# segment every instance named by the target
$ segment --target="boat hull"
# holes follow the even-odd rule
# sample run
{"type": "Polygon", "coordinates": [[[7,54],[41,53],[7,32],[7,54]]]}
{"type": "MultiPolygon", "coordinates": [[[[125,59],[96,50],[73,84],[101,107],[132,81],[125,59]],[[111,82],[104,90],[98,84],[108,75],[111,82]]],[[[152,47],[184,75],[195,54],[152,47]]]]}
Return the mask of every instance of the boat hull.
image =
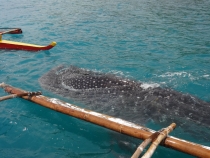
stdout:
{"type": "Polygon", "coordinates": [[[31,44],[19,42],[10,41],[6,40],[0,40],[0,49],[4,49],[17,50],[35,51],[48,50],[52,48],[56,45],[56,42],[52,42],[52,43],[46,46],[43,46],[31,44]]]}
{"type": "Polygon", "coordinates": [[[5,33],[10,34],[22,34],[22,29],[20,28],[0,28],[0,34],[7,34],[5,33]],[[4,31],[1,31],[2,30],[4,31]]]}

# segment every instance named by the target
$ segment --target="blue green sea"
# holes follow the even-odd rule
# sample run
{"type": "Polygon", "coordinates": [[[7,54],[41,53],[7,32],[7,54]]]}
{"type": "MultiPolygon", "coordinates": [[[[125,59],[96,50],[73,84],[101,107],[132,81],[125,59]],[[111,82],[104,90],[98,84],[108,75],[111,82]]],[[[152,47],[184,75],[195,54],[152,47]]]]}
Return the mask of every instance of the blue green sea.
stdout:
{"type": "MultiPolygon", "coordinates": [[[[41,88],[38,79],[50,69],[62,64],[73,65],[86,69],[117,74],[149,84],[156,84],[169,87],[183,93],[188,93],[201,99],[210,102],[210,0],[157,0],[85,0],[81,1],[71,0],[44,0],[40,1],[34,0],[5,0],[0,3],[0,27],[17,27],[23,29],[23,34],[3,34],[3,39],[43,45],[47,45],[54,40],[58,44],[52,49],[48,51],[33,52],[12,50],[0,50],[0,81],[28,91],[41,91],[46,96],[57,98],[71,103],[71,99],[61,97],[41,88]]],[[[18,98],[0,102],[0,158],[68,158],[91,157],[116,158],[131,157],[134,151],[130,148],[119,143],[121,135],[109,130],[48,109],[28,101],[18,98]]],[[[170,157],[189,158],[193,157],[174,150],[159,146],[154,154],[154,158],[170,157]]],[[[199,139],[199,132],[197,139],[177,128],[171,135],[205,145],[210,146],[210,142],[199,139]]],[[[151,123],[147,123],[147,127],[157,130],[164,127],[151,123]]],[[[0,88],[0,97],[7,94],[0,88]]],[[[123,137],[129,140],[133,138],[123,137]]]]}

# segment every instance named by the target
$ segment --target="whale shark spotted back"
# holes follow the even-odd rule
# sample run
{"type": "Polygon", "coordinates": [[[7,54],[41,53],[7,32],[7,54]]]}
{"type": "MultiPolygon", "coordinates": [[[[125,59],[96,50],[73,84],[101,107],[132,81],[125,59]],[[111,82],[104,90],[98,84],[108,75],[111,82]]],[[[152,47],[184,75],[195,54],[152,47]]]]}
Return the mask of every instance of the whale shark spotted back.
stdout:
{"type": "Polygon", "coordinates": [[[78,72],[78,74],[73,74],[76,72],[74,71],[68,71],[64,70],[60,75],[62,75],[62,85],[65,87],[70,87],[71,89],[80,90],[91,89],[104,88],[109,89],[107,88],[120,87],[128,87],[130,86],[130,82],[128,82],[128,81],[116,78],[114,78],[111,76],[105,76],[99,73],[82,73],[78,72]]]}
{"type": "Polygon", "coordinates": [[[141,124],[145,124],[148,120],[152,120],[160,124],[167,125],[173,121],[184,128],[189,128],[193,123],[197,128],[197,125],[204,125],[204,127],[210,127],[210,103],[201,100],[188,94],[181,93],[168,88],[157,87],[144,89],[141,82],[128,79],[111,74],[100,73],[72,66],[68,67],[63,66],[59,66],[44,74],[39,80],[42,87],[57,94],[73,99],[84,104],[89,109],[116,117],[122,118],[135,123],[141,124]]]}

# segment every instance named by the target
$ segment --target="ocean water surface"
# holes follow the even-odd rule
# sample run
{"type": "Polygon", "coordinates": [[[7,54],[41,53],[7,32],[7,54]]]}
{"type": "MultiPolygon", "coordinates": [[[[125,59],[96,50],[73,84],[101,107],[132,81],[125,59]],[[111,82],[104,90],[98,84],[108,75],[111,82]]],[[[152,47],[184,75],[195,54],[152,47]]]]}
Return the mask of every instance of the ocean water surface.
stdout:
{"type": "MultiPolygon", "coordinates": [[[[62,97],[42,89],[38,81],[41,76],[52,68],[62,64],[76,66],[96,71],[112,73],[137,80],[147,84],[158,85],[162,87],[169,87],[183,93],[188,93],[210,103],[210,11],[210,0],[188,0],[184,1],[178,0],[162,0],[158,1],[150,0],[117,0],[113,1],[91,0],[80,1],[48,0],[39,1],[31,0],[22,0],[16,1],[8,0],[0,3],[0,15],[1,27],[20,27],[24,33],[20,35],[3,35],[3,39],[25,42],[42,45],[48,45],[52,40],[57,42],[57,46],[48,51],[33,52],[23,51],[0,50],[0,81],[30,91],[42,91],[45,96],[57,98],[74,103],[71,99],[62,97]]],[[[0,102],[0,155],[5,158],[18,157],[107,157],[130,157],[133,153],[135,148],[122,142],[131,140],[135,142],[142,143],[139,140],[124,136],[103,128],[56,112],[19,98],[0,102]]],[[[188,158],[192,156],[159,146],[153,157],[183,157],[188,158]]],[[[171,135],[205,145],[210,146],[210,142],[198,138],[200,134],[195,138],[178,127],[171,135]]],[[[150,121],[146,126],[156,130],[164,128],[150,121]]],[[[0,97],[7,94],[0,89],[0,97]]]]}

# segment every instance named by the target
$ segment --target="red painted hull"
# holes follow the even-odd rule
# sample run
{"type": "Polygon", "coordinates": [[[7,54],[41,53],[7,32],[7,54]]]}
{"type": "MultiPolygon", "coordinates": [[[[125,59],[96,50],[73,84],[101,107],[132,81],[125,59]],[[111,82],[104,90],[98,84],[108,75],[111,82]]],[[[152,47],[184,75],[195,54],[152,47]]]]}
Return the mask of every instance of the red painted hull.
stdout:
{"type": "Polygon", "coordinates": [[[30,44],[18,42],[9,41],[5,40],[0,40],[0,49],[18,50],[33,51],[49,50],[49,49],[53,48],[56,44],[56,42],[52,42],[52,43],[46,46],[42,46],[30,44]]]}

